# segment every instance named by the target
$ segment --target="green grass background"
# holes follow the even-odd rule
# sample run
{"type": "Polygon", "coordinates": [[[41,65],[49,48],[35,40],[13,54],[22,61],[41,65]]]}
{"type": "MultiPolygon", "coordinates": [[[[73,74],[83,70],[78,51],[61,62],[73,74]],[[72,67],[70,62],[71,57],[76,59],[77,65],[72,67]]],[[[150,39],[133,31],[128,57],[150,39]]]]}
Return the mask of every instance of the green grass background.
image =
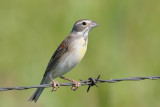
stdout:
{"type": "MultiPolygon", "coordinates": [[[[58,46],[62,41],[70,32],[75,22],[80,19],[91,19],[100,24],[100,26],[92,30],[89,35],[89,41],[87,53],[80,64],[65,76],[77,80],[82,79],[84,80],[90,77],[96,77],[100,74],[102,79],[118,79],[127,77],[144,76],[153,76],[160,75],[160,1],[156,0],[0,0],[0,87],[28,86],[37,85],[40,83],[45,69],[50,58],[58,46]]],[[[42,94],[37,103],[26,102],[35,89],[20,91],[12,91],[0,92],[0,107],[76,107],[153,107],[160,107],[160,95],[159,91],[160,89],[159,80],[154,81],[148,80],[136,82],[123,82],[111,84],[105,83],[99,84],[99,88],[93,87],[88,94],[86,91],[87,86],[81,87],[75,92],[71,91],[71,87],[62,87],[55,92],[50,92],[52,88],[47,88],[42,94]]],[[[58,79],[55,79],[61,83],[66,81],[58,79]]]]}

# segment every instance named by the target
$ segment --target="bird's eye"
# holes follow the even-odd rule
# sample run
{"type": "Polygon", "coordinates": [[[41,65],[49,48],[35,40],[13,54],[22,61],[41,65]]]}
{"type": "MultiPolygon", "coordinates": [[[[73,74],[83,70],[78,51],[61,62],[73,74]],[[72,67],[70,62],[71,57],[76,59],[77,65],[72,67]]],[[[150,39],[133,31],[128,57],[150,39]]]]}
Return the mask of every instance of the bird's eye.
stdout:
{"type": "Polygon", "coordinates": [[[82,22],[82,25],[86,25],[86,22],[82,22]]]}

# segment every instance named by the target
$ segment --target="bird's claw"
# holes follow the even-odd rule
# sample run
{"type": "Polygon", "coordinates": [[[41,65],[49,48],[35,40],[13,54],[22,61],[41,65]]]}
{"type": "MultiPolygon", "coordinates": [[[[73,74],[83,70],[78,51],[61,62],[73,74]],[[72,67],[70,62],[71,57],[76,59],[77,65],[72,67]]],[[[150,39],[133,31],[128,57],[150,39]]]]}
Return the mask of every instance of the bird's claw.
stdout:
{"type": "Polygon", "coordinates": [[[81,86],[80,82],[73,80],[72,81],[75,85],[72,86],[72,90],[75,91],[81,86]]]}
{"type": "Polygon", "coordinates": [[[56,91],[57,88],[56,87],[57,85],[59,89],[60,85],[58,82],[54,81],[53,80],[52,88],[53,86],[52,90],[53,91],[51,92],[56,91]]]}

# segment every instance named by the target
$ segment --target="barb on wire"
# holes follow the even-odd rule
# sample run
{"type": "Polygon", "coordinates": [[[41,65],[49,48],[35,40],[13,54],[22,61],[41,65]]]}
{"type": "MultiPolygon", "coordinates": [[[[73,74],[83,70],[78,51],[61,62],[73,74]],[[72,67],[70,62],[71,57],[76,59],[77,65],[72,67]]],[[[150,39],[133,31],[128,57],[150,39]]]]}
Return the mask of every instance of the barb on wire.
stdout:
{"type": "Polygon", "coordinates": [[[98,87],[97,83],[100,77],[100,75],[96,78],[98,79],[95,79],[91,77],[87,80],[90,80],[91,84],[89,84],[89,86],[87,90],[88,93],[90,89],[90,87],[96,85],[94,86],[98,87]]]}
{"type": "MultiPolygon", "coordinates": [[[[90,78],[87,80],[82,80],[80,81],[81,85],[81,86],[88,85],[89,85],[88,90],[87,88],[87,92],[89,91],[91,86],[95,86],[94,85],[98,87],[97,83],[103,83],[105,82],[110,83],[114,83],[122,81],[137,81],[149,79],[150,80],[155,80],[160,79],[160,76],[156,76],[142,77],[137,77],[125,78],[121,79],[117,79],[103,80],[98,78],[100,78],[100,74],[97,78],[98,79],[90,78]]],[[[4,91],[15,90],[24,90],[34,88],[39,88],[43,87],[45,88],[52,87],[52,84],[42,84],[44,85],[39,85],[27,87],[0,87],[0,91],[4,91]]],[[[75,85],[75,84],[71,82],[69,83],[65,83],[59,84],[62,86],[71,86],[75,85]]]]}

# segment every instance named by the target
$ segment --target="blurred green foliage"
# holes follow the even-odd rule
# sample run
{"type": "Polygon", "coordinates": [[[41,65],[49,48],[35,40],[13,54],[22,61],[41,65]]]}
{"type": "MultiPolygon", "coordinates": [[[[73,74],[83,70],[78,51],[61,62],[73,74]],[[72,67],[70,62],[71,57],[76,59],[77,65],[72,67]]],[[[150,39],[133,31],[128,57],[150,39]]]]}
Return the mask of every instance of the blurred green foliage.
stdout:
{"type": "MultiPolygon", "coordinates": [[[[100,24],[100,26],[92,30],[89,35],[89,43],[87,52],[82,62],[75,68],[64,76],[78,80],[79,79],[88,79],[88,77],[96,77],[100,74],[102,79],[109,79],[113,78],[115,79],[127,77],[142,76],[151,76],[160,75],[160,6],[159,8],[160,1],[156,0],[78,0],[0,0],[0,87],[29,86],[36,85],[40,83],[46,66],[50,58],[58,46],[62,41],[70,32],[75,21],[86,18],[91,19],[100,24]]],[[[32,89],[23,91],[12,91],[0,92],[0,107],[48,107],[94,107],[160,107],[159,99],[160,99],[159,89],[160,91],[159,80],[154,81],[146,80],[147,81],[131,82],[124,82],[112,84],[99,84],[99,88],[91,88],[90,92],[86,93],[87,86],[81,87],[75,92],[71,91],[70,87],[62,87],[55,92],[51,94],[51,88],[45,89],[37,103],[33,103],[27,102],[28,99],[36,89],[32,89]]],[[[55,79],[61,83],[67,81],[55,79]]]]}

